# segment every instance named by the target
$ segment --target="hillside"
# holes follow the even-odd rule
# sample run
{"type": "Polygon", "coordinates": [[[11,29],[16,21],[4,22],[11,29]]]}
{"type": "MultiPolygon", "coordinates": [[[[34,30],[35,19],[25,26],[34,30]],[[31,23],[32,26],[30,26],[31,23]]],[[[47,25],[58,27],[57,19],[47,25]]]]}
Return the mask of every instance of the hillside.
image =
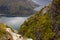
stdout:
{"type": "Polygon", "coordinates": [[[35,40],[60,40],[60,0],[53,0],[52,4],[50,4],[52,5],[44,8],[39,12],[27,19],[21,26],[18,31],[18,33],[22,35],[23,36],[27,36],[25,37],[31,38],[35,40]]]}
{"type": "Polygon", "coordinates": [[[19,17],[24,16],[28,16],[32,15],[35,11],[33,9],[37,7],[38,7],[40,6],[31,0],[0,0],[0,16],[10,16],[8,17],[13,16],[18,16],[19,17]]]}
{"type": "Polygon", "coordinates": [[[10,27],[4,24],[5,23],[0,23],[0,40],[33,40],[30,38],[24,37],[19,34],[14,31],[16,30],[14,30],[10,27]]]}
{"type": "MultiPolygon", "coordinates": [[[[8,26],[2,23],[0,23],[0,40],[7,40],[9,39],[12,40],[12,38],[11,35],[6,31],[6,28],[10,28],[10,27],[7,26],[8,26]]],[[[12,29],[12,28],[11,28],[12,29]]],[[[13,30],[12,31],[13,31],[13,30]]]]}

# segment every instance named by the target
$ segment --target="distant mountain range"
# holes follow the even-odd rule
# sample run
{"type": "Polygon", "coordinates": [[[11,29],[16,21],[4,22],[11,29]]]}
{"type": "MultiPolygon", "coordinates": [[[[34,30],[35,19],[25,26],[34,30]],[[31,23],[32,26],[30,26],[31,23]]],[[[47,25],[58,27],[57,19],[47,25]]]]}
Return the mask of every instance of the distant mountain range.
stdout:
{"type": "Polygon", "coordinates": [[[41,6],[31,0],[0,0],[0,16],[28,16],[32,15],[35,11],[33,9],[39,6],[41,6]]]}

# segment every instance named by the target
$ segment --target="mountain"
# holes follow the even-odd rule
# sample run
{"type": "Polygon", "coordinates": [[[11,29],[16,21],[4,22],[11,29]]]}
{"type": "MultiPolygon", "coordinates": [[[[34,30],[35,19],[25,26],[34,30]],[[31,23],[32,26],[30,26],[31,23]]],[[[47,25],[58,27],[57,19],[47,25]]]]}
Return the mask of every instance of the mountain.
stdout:
{"type": "Polygon", "coordinates": [[[0,16],[28,16],[32,15],[35,11],[34,12],[34,8],[38,7],[39,5],[31,0],[0,0],[0,16]]]}
{"type": "Polygon", "coordinates": [[[20,27],[18,31],[18,33],[22,35],[23,36],[27,36],[25,37],[32,38],[34,40],[60,40],[60,0],[53,0],[53,2],[49,5],[40,10],[40,12],[38,12],[34,15],[27,19],[20,27]]]}

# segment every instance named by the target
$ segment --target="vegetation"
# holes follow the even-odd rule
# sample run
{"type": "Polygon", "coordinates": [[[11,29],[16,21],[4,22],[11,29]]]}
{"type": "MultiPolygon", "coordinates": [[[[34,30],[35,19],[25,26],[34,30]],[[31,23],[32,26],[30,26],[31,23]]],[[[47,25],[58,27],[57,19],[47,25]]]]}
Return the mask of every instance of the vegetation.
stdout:
{"type": "Polygon", "coordinates": [[[60,0],[53,0],[51,7],[50,6],[48,11],[47,9],[47,12],[43,14],[42,11],[45,12],[42,10],[46,9],[44,8],[39,12],[27,19],[24,23],[25,24],[22,24],[18,31],[20,32],[17,32],[23,36],[30,38],[32,38],[34,40],[60,40],[60,7],[59,3],[60,5],[60,0]]]}
{"type": "MultiPolygon", "coordinates": [[[[6,28],[10,28],[10,27],[7,26],[7,25],[4,24],[4,23],[0,23],[0,40],[7,40],[8,38],[12,36],[10,35],[6,32],[6,28]]],[[[12,31],[14,31],[12,30],[12,31]]],[[[12,28],[11,28],[12,29],[12,28]]]]}
{"type": "MultiPolygon", "coordinates": [[[[53,0],[52,4],[47,6],[47,7],[42,8],[42,10],[38,12],[34,15],[27,19],[21,26],[18,31],[19,34],[25,37],[32,38],[34,40],[60,40],[60,0],[53,0]]],[[[6,40],[7,36],[5,35],[8,35],[6,31],[5,32],[5,28],[7,28],[8,26],[2,23],[1,25],[0,23],[0,40],[6,40]]],[[[21,9],[25,10],[23,8],[21,9]]],[[[26,11],[22,11],[24,12],[26,11]]],[[[21,3],[21,2],[20,1],[20,3],[21,3]]],[[[21,7],[21,6],[20,5],[20,7],[21,7]]],[[[30,7],[29,6],[29,8],[30,8],[30,7]]],[[[15,11],[14,10],[14,12],[15,12],[15,11]]],[[[28,12],[29,12],[29,11],[28,10],[28,12]]],[[[10,28],[11,27],[9,27],[9,28],[10,28]]]]}
{"type": "Polygon", "coordinates": [[[49,15],[51,13],[48,12],[43,15],[39,12],[39,13],[36,14],[36,15],[29,18],[28,21],[25,21],[24,24],[21,25],[19,32],[21,34],[24,36],[28,37],[29,38],[33,38],[35,40],[41,40],[39,39],[45,40],[49,40],[52,36],[54,33],[52,32],[51,23],[51,19],[49,15]]]}

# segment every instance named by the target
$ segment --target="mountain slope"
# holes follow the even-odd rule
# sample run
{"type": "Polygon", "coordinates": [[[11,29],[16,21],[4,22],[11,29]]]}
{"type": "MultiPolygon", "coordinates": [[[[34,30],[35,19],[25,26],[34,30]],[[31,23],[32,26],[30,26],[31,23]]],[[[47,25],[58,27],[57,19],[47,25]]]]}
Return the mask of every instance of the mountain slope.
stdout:
{"type": "Polygon", "coordinates": [[[31,0],[0,0],[0,14],[3,14],[0,16],[28,16],[34,13],[35,11],[33,9],[39,6],[39,5],[34,2],[31,0]]]}
{"type": "Polygon", "coordinates": [[[51,14],[52,26],[53,32],[57,33],[54,35],[54,39],[59,40],[60,40],[60,0],[53,0],[53,2],[50,10],[51,14]]]}
{"type": "Polygon", "coordinates": [[[19,30],[19,34],[24,35],[22,36],[27,36],[29,38],[33,38],[35,40],[42,40],[40,39],[45,40],[49,40],[49,38],[51,38],[53,34],[51,26],[51,19],[49,15],[49,12],[47,12],[47,13],[43,15],[43,13],[42,15],[40,11],[39,13],[38,13],[35,15],[31,17],[26,21],[25,20],[24,24],[22,24],[19,30]],[[48,31],[47,32],[47,30],[48,30],[48,31]],[[48,38],[48,36],[49,36],[49,37],[48,38]]]}
{"type": "MultiPolygon", "coordinates": [[[[0,23],[0,40],[6,40],[11,39],[12,40],[12,39],[11,35],[7,32],[6,33],[6,28],[11,28],[6,25],[2,23],[0,23]]],[[[13,31],[13,30],[12,29],[12,31],[13,31]]]]}
{"type": "Polygon", "coordinates": [[[20,31],[18,33],[22,35],[27,37],[32,38],[35,40],[60,40],[60,7],[59,3],[60,5],[60,0],[53,0],[53,1],[51,5],[51,6],[46,7],[41,10],[41,11],[37,13],[33,16],[32,16],[23,23],[25,24],[22,24],[18,31],[20,31]],[[48,11],[45,11],[46,10],[48,11]]]}

